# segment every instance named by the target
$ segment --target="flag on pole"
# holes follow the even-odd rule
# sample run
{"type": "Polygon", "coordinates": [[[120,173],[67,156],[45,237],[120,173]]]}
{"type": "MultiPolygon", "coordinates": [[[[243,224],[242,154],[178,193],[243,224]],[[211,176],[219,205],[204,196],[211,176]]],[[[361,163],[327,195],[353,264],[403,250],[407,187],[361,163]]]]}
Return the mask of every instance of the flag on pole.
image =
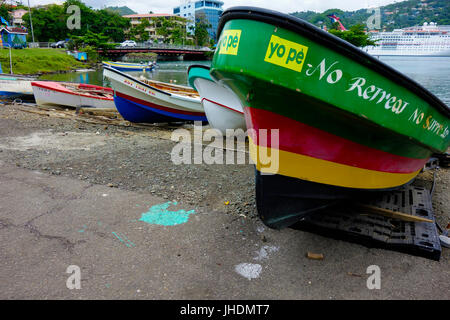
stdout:
{"type": "Polygon", "coordinates": [[[10,26],[9,25],[8,21],[4,19],[4,18],[0,16],[0,20],[2,24],[6,24],[6,26],[10,26]]]}

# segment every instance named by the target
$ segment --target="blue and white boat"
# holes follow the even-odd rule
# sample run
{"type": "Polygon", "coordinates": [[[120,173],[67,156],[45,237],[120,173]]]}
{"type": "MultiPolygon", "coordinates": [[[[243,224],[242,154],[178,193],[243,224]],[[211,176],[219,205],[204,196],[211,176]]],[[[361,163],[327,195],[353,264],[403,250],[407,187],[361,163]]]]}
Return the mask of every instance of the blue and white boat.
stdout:
{"type": "Polygon", "coordinates": [[[31,84],[31,82],[36,79],[32,77],[21,76],[6,74],[0,74],[0,98],[6,99],[12,99],[30,96],[33,96],[33,90],[31,84]]]}
{"type": "Polygon", "coordinates": [[[120,71],[143,71],[143,72],[147,71],[151,71],[153,68],[153,63],[151,62],[147,63],[149,64],[137,63],[131,63],[119,62],[103,61],[103,66],[109,67],[120,71]]]}
{"type": "Polygon", "coordinates": [[[174,122],[187,121],[199,121],[206,122],[207,120],[198,92],[189,87],[164,83],[143,78],[138,79],[120,71],[106,67],[104,69],[104,77],[108,78],[114,91],[114,101],[117,109],[123,118],[131,122],[142,123],[174,122]]]}

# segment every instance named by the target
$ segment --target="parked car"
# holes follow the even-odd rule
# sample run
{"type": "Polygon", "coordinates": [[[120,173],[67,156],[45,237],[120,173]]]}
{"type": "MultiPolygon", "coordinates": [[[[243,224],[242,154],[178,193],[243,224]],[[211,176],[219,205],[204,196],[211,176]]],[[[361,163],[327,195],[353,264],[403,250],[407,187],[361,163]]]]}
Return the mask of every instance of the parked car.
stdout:
{"type": "Polygon", "coordinates": [[[127,40],[120,44],[121,47],[136,47],[137,45],[135,41],[131,40],[127,40]]]}
{"type": "Polygon", "coordinates": [[[54,48],[64,48],[66,44],[66,41],[64,40],[60,41],[59,41],[51,44],[51,47],[54,48]]]}

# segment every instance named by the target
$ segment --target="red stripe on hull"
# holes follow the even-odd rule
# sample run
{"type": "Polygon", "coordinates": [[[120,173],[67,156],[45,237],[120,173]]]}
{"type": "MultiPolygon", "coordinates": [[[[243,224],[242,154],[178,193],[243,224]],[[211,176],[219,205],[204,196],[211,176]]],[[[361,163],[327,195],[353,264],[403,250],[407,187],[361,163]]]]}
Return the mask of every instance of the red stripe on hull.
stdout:
{"type": "Polygon", "coordinates": [[[204,113],[194,112],[185,111],[177,109],[170,108],[162,106],[143,100],[124,94],[117,91],[116,90],[116,95],[122,98],[150,107],[156,109],[172,113],[184,114],[187,115],[200,116],[204,116],[205,114],[204,113]]]}
{"type": "Polygon", "coordinates": [[[266,141],[259,141],[259,135],[258,130],[263,129],[279,129],[279,149],[286,151],[359,168],[392,173],[413,173],[422,168],[426,163],[428,159],[416,159],[399,156],[365,146],[343,138],[334,135],[286,117],[264,110],[249,107],[245,107],[244,110],[247,126],[255,130],[249,130],[249,136],[260,146],[271,147],[270,132],[266,141]]]}
{"type": "Polygon", "coordinates": [[[212,103],[222,107],[230,110],[240,114],[245,114],[242,112],[237,110],[222,104],[206,98],[203,98],[202,101],[202,103],[204,99],[205,100],[212,103]]]}

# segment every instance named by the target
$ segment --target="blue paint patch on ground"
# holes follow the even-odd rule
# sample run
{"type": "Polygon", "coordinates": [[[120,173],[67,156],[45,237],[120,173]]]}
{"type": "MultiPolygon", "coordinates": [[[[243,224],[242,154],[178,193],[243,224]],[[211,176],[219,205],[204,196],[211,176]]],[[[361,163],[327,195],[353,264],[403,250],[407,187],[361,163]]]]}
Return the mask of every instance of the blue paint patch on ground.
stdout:
{"type": "Polygon", "coordinates": [[[176,206],[179,203],[170,201],[169,202],[157,205],[151,207],[148,212],[142,214],[142,216],[139,220],[147,223],[165,226],[172,226],[182,224],[188,222],[190,214],[195,214],[195,210],[186,211],[186,210],[171,211],[167,209],[172,205],[176,206]]]}

